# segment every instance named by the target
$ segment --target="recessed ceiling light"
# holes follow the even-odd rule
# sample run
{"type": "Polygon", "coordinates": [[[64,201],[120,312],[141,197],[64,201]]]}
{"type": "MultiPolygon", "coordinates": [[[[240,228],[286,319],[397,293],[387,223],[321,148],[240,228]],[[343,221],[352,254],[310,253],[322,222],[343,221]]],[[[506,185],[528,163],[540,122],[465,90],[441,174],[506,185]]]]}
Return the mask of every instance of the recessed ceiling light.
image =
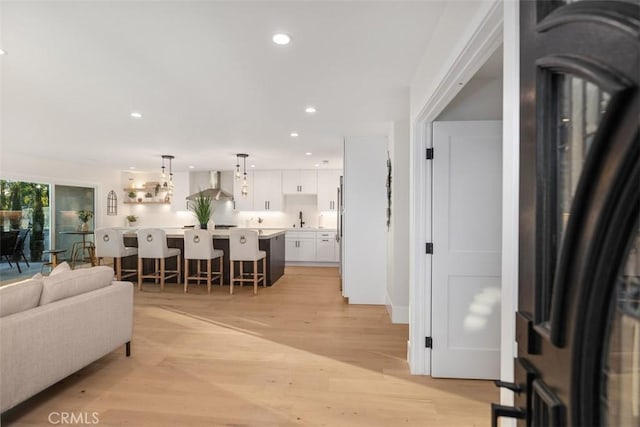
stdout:
{"type": "Polygon", "coordinates": [[[136,169],[135,166],[130,166],[129,169],[132,170],[136,169]]]}
{"type": "Polygon", "coordinates": [[[313,154],[310,152],[306,152],[305,155],[310,156],[313,154]]]}
{"type": "Polygon", "coordinates": [[[130,115],[131,117],[136,118],[142,118],[142,114],[139,112],[131,112],[130,115]]]}
{"type": "Polygon", "coordinates": [[[310,107],[306,107],[305,111],[306,113],[310,113],[311,114],[316,112],[316,108],[312,106],[308,106],[310,107]]]}
{"type": "Polygon", "coordinates": [[[253,165],[250,165],[251,168],[255,168],[255,164],[251,164],[253,165]]]}
{"type": "Polygon", "coordinates": [[[196,167],[193,165],[189,165],[188,167],[189,169],[193,169],[196,167]]]}
{"type": "Polygon", "coordinates": [[[288,34],[284,33],[275,33],[272,38],[273,42],[279,45],[286,45],[290,43],[291,39],[291,38],[288,34]]]}
{"type": "Polygon", "coordinates": [[[6,53],[7,52],[2,49],[0,49],[0,55],[5,55],[6,53]]]}
{"type": "Polygon", "coordinates": [[[300,135],[296,132],[291,132],[290,135],[292,137],[297,137],[300,135]]]}
{"type": "Polygon", "coordinates": [[[313,165],[316,167],[317,167],[321,166],[318,164],[313,165]]]}

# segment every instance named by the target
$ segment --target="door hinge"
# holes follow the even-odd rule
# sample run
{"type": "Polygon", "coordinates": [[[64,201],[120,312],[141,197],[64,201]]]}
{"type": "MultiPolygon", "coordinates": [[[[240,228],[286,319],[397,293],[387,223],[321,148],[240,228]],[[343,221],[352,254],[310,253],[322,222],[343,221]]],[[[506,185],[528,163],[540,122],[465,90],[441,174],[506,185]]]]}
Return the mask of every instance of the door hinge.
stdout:
{"type": "Polygon", "coordinates": [[[426,243],[426,254],[433,254],[433,243],[426,243]]]}
{"type": "Polygon", "coordinates": [[[426,159],[428,160],[432,160],[434,157],[434,149],[432,148],[427,148],[426,151],[426,159]]]}
{"type": "Polygon", "coordinates": [[[425,337],[425,348],[433,348],[433,342],[432,337],[425,337]]]}

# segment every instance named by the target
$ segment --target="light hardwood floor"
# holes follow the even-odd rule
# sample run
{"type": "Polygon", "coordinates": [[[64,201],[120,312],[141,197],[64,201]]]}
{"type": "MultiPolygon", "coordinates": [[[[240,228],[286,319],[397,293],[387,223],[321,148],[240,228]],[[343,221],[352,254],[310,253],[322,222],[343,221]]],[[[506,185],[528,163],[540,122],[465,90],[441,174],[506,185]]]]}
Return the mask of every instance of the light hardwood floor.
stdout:
{"type": "Polygon", "coordinates": [[[392,325],[383,306],[349,306],[341,298],[336,268],[292,268],[271,288],[260,288],[257,296],[252,296],[252,286],[238,287],[231,297],[227,287],[213,286],[211,295],[206,295],[206,285],[190,287],[188,295],[183,294],[182,287],[170,283],[162,294],[151,284],[145,284],[142,292],[135,291],[135,323],[131,358],[125,358],[123,348],[110,354],[3,415],[1,425],[50,425],[47,419],[51,412],[86,413],[89,418],[96,411],[100,426],[281,426],[299,425],[320,426],[489,426],[490,402],[498,400],[498,392],[491,382],[467,380],[438,380],[427,377],[409,375],[406,359],[407,325],[392,325]]]}

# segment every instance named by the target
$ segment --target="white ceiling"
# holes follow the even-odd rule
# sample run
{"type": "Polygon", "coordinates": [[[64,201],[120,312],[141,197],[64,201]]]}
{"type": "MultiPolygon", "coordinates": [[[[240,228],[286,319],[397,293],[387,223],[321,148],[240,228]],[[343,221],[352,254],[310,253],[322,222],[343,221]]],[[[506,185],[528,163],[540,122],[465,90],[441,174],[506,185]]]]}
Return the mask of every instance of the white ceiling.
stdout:
{"type": "Polygon", "coordinates": [[[92,163],[123,170],[133,166],[142,171],[159,169],[161,154],[175,154],[174,170],[181,171],[193,164],[197,169],[232,169],[237,151],[249,153],[248,163],[260,168],[313,168],[315,164],[329,159],[328,167],[341,167],[343,137],[351,135],[386,135],[390,121],[408,118],[408,85],[444,8],[444,2],[312,2],[211,2],[207,1],[127,2],[1,2],[0,46],[8,55],[0,56],[3,152],[92,163]],[[270,41],[273,32],[287,31],[294,39],[288,47],[277,46],[270,41]],[[313,117],[303,112],[306,105],[313,105],[319,110],[313,117]],[[133,119],[129,115],[131,111],[141,111],[143,119],[133,119]],[[301,136],[294,140],[288,134],[296,130],[301,136]]]}

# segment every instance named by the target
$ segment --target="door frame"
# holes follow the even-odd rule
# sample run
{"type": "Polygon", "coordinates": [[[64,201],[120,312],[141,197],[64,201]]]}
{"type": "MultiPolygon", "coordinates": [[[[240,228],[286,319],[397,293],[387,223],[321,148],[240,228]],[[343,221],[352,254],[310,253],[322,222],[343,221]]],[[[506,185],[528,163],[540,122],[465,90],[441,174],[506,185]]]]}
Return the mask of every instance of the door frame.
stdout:
{"type": "MultiPolygon", "coordinates": [[[[425,337],[431,336],[431,257],[425,255],[425,243],[432,240],[432,191],[431,186],[432,166],[425,158],[426,149],[432,147],[432,123],[449,104],[462,88],[462,82],[467,82],[489,58],[501,44],[508,42],[503,39],[503,20],[510,2],[494,0],[489,6],[462,49],[452,56],[437,87],[417,115],[411,128],[410,149],[410,174],[411,178],[410,205],[410,275],[409,364],[411,373],[427,375],[431,374],[431,351],[425,347],[425,337]]],[[[517,237],[518,218],[517,213],[518,199],[516,194],[515,200],[516,214],[514,222],[517,237]]],[[[519,142],[510,135],[505,137],[503,128],[503,141],[519,142]]],[[[503,145],[503,159],[514,150],[510,147],[505,150],[503,145]]],[[[503,250],[514,245],[505,245],[504,220],[503,218],[503,250]]],[[[506,169],[503,173],[503,190],[505,177],[514,175],[506,169]]],[[[511,357],[511,381],[513,377],[513,352],[511,357]]],[[[505,276],[503,259],[502,277],[513,277],[511,273],[505,276]]],[[[508,53],[505,48],[505,65],[508,53]]],[[[503,314],[507,304],[502,305],[503,314]]],[[[515,314],[515,310],[511,305],[510,310],[515,314]]],[[[517,279],[511,286],[517,286],[517,279]]],[[[503,196],[503,214],[505,209],[503,196]]],[[[512,266],[517,269],[517,262],[512,266]]],[[[515,183],[510,182],[509,188],[515,183]]],[[[507,81],[505,72],[505,85],[507,81]]],[[[516,164],[516,177],[518,172],[516,164]]]]}

